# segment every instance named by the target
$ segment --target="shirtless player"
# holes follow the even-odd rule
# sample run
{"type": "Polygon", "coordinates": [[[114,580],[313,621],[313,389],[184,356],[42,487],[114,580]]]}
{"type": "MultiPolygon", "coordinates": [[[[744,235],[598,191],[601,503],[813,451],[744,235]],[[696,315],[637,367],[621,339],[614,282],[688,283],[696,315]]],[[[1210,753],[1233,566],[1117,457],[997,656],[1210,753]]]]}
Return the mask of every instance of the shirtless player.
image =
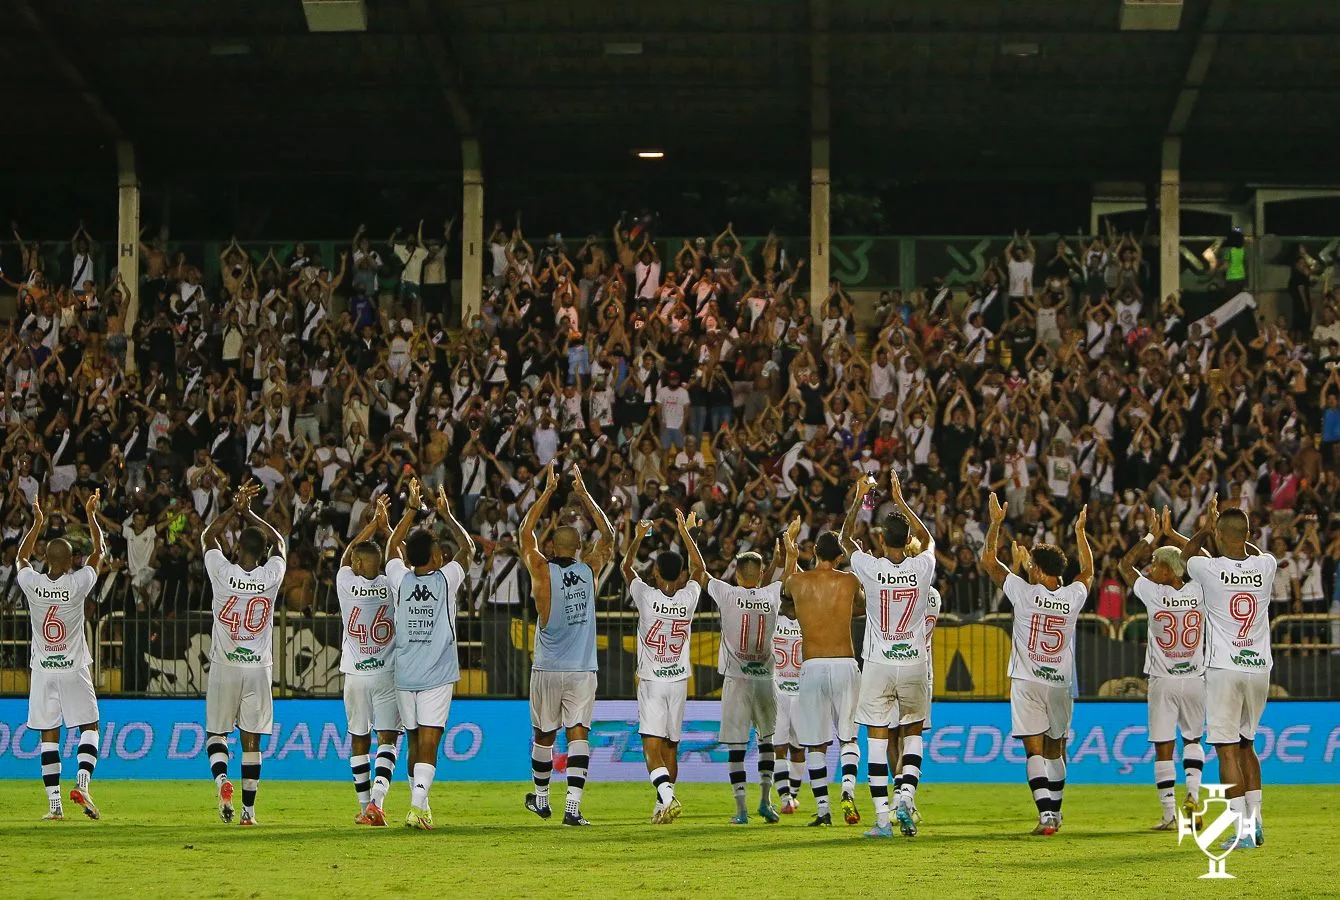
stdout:
{"type": "MultiPolygon", "coordinates": [[[[832,825],[828,796],[826,751],[835,728],[845,756],[857,752],[855,719],[860,675],[854,655],[851,633],[851,620],[862,607],[863,593],[857,576],[835,569],[844,556],[837,533],[823,532],[815,543],[816,567],[811,571],[795,573],[784,581],[785,600],[780,614],[799,621],[804,649],[795,726],[796,742],[806,747],[808,771],[816,806],[816,814],[810,826],[832,825]]],[[[849,825],[860,821],[850,789],[844,789],[842,800],[843,815],[849,825]]],[[[785,551],[791,559],[800,525],[797,519],[787,530],[784,537],[785,551]]]]}

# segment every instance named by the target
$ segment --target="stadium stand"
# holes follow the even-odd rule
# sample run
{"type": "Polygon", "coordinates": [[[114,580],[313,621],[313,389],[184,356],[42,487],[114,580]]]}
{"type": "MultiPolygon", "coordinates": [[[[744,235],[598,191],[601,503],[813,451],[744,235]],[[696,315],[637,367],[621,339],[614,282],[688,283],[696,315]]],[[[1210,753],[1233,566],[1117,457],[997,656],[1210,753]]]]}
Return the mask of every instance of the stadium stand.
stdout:
{"type": "MultiPolygon", "coordinates": [[[[466,694],[522,695],[533,628],[514,532],[548,461],[580,466],[622,536],[642,517],[672,523],[674,509],[693,509],[708,524],[703,549],[711,572],[728,577],[736,553],[753,547],[770,556],[783,523],[799,514],[806,536],[839,525],[854,478],[895,469],[938,542],[944,610],[937,695],[1000,697],[1009,613],[978,568],[987,490],[1003,492],[1017,540],[1065,542],[1079,504],[1088,503],[1098,571],[1080,652],[1080,693],[1100,696],[1138,689],[1145,619],[1117,576],[1116,561],[1148,528],[1146,506],[1170,507],[1174,524],[1187,533],[1213,492],[1265,523],[1258,538],[1282,559],[1274,590],[1278,685],[1295,697],[1332,694],[1340,645],[1340,535],[1334,526],[1340,482],[1340,310],[1323,263],[1301,249],[1289,283],[1290,316],[1268,316],[1242,288],[1228,249],[1207,248],[1208,287],[1197,295],[1157,297],[1139,238],[1112,230],[1077,241],[1016,234],[969,280],[934,275],[921,289],[858,303],[835,278],[826,297],[803,297],[796,283],[805,263],[779,237],[658,239],[647,222],[625,216],[607,239],[528,241],[520,227],[494,226],[481,315],[460,328],[444,257],[452,233],[403,235],[267,247],[146,244],[139,321],[125,322],[121,285],[82,226],[69,245],[18,242],[5,248],[18,310],[0,348],[5,367],[1,656],[4,691],[22,691],[28,637],[11,566],[33,497],[50,492],[59,509],[46,536],[79,536],[77,504],[101,487],[113,569],[99,585],[93,637],[101,690],[196,696],[202,691],[210,618],[198,536],[229,485],[250,477],[265,485],[264,509],[294,546],[276,631],[276,679],[282,695],[337,695],[340,623],[332,589],[339,552],[386,492],[398,517],[409,477],[449,488],[479,544],[463,638],[466,694]]],[[[602,697],[633,694],[632,625],[613,566],[602,581],[602,697]]],[[[714,633],[695,634],[693,696],[719,691],[714,633]]],[[[591,528],[574,501],[555,519],[591,528]]]]}

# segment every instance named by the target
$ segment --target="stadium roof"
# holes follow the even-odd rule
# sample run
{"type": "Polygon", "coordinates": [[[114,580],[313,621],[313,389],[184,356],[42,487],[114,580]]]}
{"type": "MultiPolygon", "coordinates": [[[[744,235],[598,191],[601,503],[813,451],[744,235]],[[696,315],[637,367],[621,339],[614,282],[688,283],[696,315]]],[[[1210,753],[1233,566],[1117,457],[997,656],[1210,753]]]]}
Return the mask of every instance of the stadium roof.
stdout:
{"type": "Polygon", "coordinates": [[[367,0],[367,30],[360,33],[309,33],[300,0],[16,0],[0,6],[0,56],[8,62],[10,109],[1,130],[22,167],[108,166],[116,131],[134,141],[145,169],[161,171],[385,171],[459,168],[461,134],[477,134],[487,172],[522,167],[560,174],[635,168],[637,149],[664,150],[667,163],[697,170],[804,170],[809,157],[812,24],[828,16],[833,170],[917,177],[986,177],[1021,170],[1072,178],[1150,176],[1180,99],[1193,101],[1184,128],[1183,173],[1187,178],[1333,180],[1329,143],[1340,133],[1340,5],[1328,0],[1186,0],[1175,32],[1120,31],[1122,0],[706,0],[367,0]],[[1197,65],[1209,59],[1197,94],[1197,65]]]}

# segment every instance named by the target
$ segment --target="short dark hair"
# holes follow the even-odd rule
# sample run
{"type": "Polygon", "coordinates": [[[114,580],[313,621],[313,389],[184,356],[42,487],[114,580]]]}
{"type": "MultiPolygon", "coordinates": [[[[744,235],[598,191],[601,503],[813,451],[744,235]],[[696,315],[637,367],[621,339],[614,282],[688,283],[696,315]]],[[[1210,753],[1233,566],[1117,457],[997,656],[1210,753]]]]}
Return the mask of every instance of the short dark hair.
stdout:
{"type": "Polygon", "coordinates": [[[820,560],[831,562],[840,559],[844,554],[838,534],[832,531],[824,531],[815,542],[815,553],[820,560]]]}
{"type": "Polygon", "coordinates": [[[240,534],[238,542],[241,550],[253,558],[259,558],[263,556],[267,547],[267,541],[265,535],[259,528],[253,526],[245,528],[240,534]]]}
{"type": "Polygon", "coordinates": [[[736,556],[736,567],[738,572],[744,573],[761,571],[763,563],[761,555],[753,551],[747,551],[741,553],[736,556]]]}
{"type": "Polygon", "coordinates": [[[375,556],[380,563],[383,550],[378,544],[369,540],[360,542],[354,546],[354,553],[358,555],[362,555],[371,557],[375,556]]]}
{"type": "Polygon", "coordinates": [[[1249,533],[1249,519],[1245,511],[1235,507],[1221,511],[1217,525],[1217,530],[1224,530],[1234,537],[1233,532],[1239,532],[1244,539],[1249,533]]]}
{"type": "Polygon", "coordinates": [[[1037,544],[1032,551],[1032,558],[1040,570],[1046,575],[1058,578],[1062,576],[1067,565],[1067,556],[1059,547],[1048,544],[1037,544]]]}
{"type": "Polygon", "coordinates": [[[405,554],[407,564],[412,567],[420,567],[428,565],[431,561],[434,548],[434,540],[430,532],[421,528],[411,533],[405,543],[405,554]]]}
{"type": "Polygon", "coordinates": [[[660,552],[656,557],[655,564],[657,573],[662,580],[667,583],[677,581],[683,569],[683,558],[675,551],[668,550],[660,552]]]}
{"type": "Polygon", "coordinates": [[[910,524],[907,518],[899,511],[894,511],[885,517],[883,527],[883,535],[885,546],[891,548],[902,548],[907,545],[910,534],[910,524]]]}

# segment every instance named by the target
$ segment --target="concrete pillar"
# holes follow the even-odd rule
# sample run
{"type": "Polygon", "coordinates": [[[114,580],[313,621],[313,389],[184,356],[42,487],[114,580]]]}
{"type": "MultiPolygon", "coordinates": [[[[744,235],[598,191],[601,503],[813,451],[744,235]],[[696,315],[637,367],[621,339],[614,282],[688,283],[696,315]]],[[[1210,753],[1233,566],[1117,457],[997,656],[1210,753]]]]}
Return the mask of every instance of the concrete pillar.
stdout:
{"type": "Polygon", "coordinates": [[[125,367],[128,374],[135,371],[134,345],[130,340],[134,323],[138,320],[140,284],[139,261],[139,235],[141,226],[140,187],[136,171],[133,145],[128,141],[119,141],[116,146],[118,173],[118,212],[116,265],[126,292],[123,322],[128,343],[125,367]]]}
{"type": "Polygon", "coordinates": [[[480,311],[483,286],[484,234],[484,188],[478,139],[468,138],[462,141],[463,183],[463,204],[461,222],[462,254],[461,303],[461,324],[464,328],[480,311]]]}
{"type": "Polygon", "coordinates": [[[1160,301],[1180,289],[1180,138],[1168,137],[1163,140],[1159,200],[1159,241],[1160,301]]]}
{"type": "Polygon", "coordinates": [[[827,297],[830,274],[830,143],[827,135],[814,135],[811,140],[810,245],[807,265],[810,270],[810,305],[812,314],[819,315],[819,305],[827,297]]]}

